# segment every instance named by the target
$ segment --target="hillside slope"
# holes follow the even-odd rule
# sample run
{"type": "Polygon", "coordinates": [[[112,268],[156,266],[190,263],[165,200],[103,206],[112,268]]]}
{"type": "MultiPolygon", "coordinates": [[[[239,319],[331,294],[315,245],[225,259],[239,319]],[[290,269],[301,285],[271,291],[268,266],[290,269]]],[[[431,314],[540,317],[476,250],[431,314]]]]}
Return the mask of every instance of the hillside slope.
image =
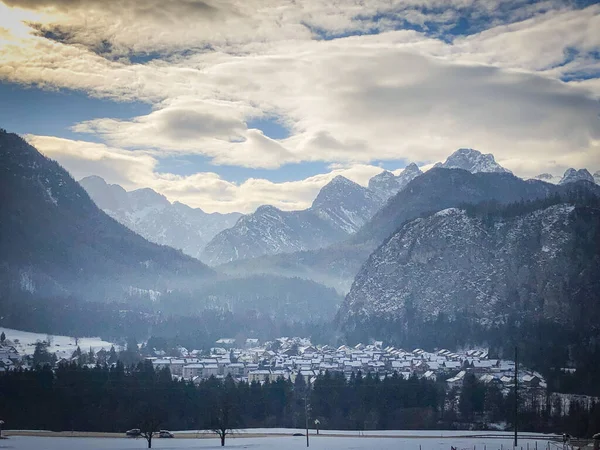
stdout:
{"type": "Polygon", "coordinates": [[[394,323],[400,336],[402,327],[407,331],[423,322],[434,322],[441,314],[449,321],[471,319],[480,324],[503,324],[510,315],[524,320],[547,321],[585,327],[591,324],[600,308],[600,202],[597,197],[586,206],[563,203],[555,198],[533,211],[527,203],[506,208],[496,206],[445,209],[430,216],[407,222],[371,255],[360,271],[338,314],[339,325],[349,334],[375,337],[382,329],[381,325],[394,323]]]}
{"type": "Polygon", "coordinates": [[[161,290],[178,286],[193,286],[213,276],[214,272],[203,264],[173,249],[151,243],[118,223],[99,209],[84,190],[60,165],[44,156],[18,136],[1,130],[0,136],[0,277],[5,286],[37,293],[41,296],[59,294],[74,294],[86,299],[109,300],[132,288],[144,290],[161,290]]]}

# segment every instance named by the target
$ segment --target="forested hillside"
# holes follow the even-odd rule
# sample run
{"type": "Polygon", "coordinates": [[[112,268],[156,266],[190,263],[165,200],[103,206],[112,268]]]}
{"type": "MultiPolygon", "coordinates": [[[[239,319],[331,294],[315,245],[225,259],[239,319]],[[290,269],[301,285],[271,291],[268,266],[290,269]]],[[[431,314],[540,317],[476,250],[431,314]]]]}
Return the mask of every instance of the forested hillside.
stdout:
{"type": "Polygon", "coordinates": [[[157,290],[185,286],[196,286],[214,275],[213,271],[198,261],[171,248],[150,243],[114,220],[98,209],[83,189],[60,165],[44,156],[18,136],[1,130],[0,135],[0,278],[2,284],[2,301],[6,301],[12,290],[24,290],[37,293],[41,297],[55,295],[67,296],[72,294],[90,300],[115,300],[131,287],[144,290],[157,290]]]}

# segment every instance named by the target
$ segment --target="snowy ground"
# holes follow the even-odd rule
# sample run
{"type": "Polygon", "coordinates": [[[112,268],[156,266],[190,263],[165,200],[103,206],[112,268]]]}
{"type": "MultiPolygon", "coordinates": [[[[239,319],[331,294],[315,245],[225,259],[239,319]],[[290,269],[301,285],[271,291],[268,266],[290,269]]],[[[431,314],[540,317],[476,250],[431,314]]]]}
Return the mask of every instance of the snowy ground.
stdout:
{"type": "MultiPolygon", "coordinates": [[[[351,437],[364,436],[408,437],[412,438],[416,437],[429,438],[480,437],[489,437],[489,439],[496,439],[502,437],[506,437],[506,439],[512,439],[514,435],[512,431],[466,431],[444,430],[370,430],[366,431],[346,430],[320,430],[320,435],[333,435],[337,436],[342,435],[351,437]]],[[[295,433],[304,433],[306,429],[280,428],[250,428],[246,429],[236,430],[235,435],[251,434],[254,435],[292,435],[295,433]]],[[[546,440],[549,438],[560,438],[560,435],[551,435],[540,433],[526,432],[522,432],[518,435],[528,439],[546,440]]],[[[210,434],[210,431],[204,430],[188,430],[184,431],[171,431],[175,434],[199,434],[203,435],[210,434]]],[[[309,432],[311,436],[317,432],[311,426],[309,432]]]]}
{"type": "MultiPolygon", "coordinates": [[[[47,334],[27,332],[23,331],[0,327],[0,333],[4,332],[7,340],[12,341],[21,355],[32,355],[35,349],[35,344],[39,341],[47,341],[49,336],[52,344],[48,349],[49,352],[56,353],[58,358],[65,356],[70,357],[77,347],[74,337],[49,335],[47,334]],[[18,343],[14,342],[18,339],[18,343]]],[[[109,350],[113,344],[105,341],[97,337],[80,337],[78,344],[83,353],[89,351],[90,347],[96,352],[102,349],[109,350]]]]}
{"type": "MultiPolygon", "coordinates": [[[[451,445],[460,450],[491,450],[512,449],[512,440],[508,438],[494,438],[483,435],[479,437],[434,437],[421,432],[422,436],[412,438],[404,437],[344,437],[310,436],[310,447],[315,449],[330,450],[369,450],[373,449],[388,450],[450,450],[451,445]]],[[[20,450],[57,450],[68,449],[97,450],[104,449],[111,450],[142,449],[147,447],[144,439],[116,438],[87,438],[14,436],[0,442],[0,449],[5,448],[20,450]]],[[[227,440],[225,448],[265,450],[296,449],[306,448],[306,437],[278,436],[271,437],[249,438],[239,437],[227,440]]],[[[221,449],[218,439],[181,439],[153,439],[153,449],[221,449]]],[[[536,450],[536,444],[539,450],[547,450],[547,441],[542,438],[538,440],[519,440],[519,449],[536,450]]]]}

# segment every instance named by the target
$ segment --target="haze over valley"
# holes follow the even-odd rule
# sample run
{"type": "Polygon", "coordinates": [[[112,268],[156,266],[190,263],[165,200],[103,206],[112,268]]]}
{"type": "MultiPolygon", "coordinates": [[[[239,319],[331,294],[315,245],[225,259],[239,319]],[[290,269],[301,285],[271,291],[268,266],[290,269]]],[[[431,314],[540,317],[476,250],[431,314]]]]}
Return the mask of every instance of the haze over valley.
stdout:
{"type": "MultiPolygon", "coordinates": [[[[338,448],[357,446],[344,432],[397,433],[401,430],[444,430],[512,432],[516,443],[520,432],[546,433],[539,450],[592,448],[600,426],[600,137],[600,3],[583,0],[381,0],[328,2],[320,0],[127,0],[0,0],[0,439],[5,428],[16,448],[61,446],[54,433],[71,431],[67,447],[82,433],[112,433],[110,445],[168,446],[163,439],[175,438],[185,448],[206,433],[225,447],[233,430],[256,429],[256,447],[265,446],[267,430],[284,430],[272,442],[311,437],[320,429],[338,448]]],[[[495,445],[449,434],[448,446],[495,445]]],[[[94,434],[84,445],[99,446],[94,434]]],[[[393,434],[400,446],[407,435],[393,434]]]]}

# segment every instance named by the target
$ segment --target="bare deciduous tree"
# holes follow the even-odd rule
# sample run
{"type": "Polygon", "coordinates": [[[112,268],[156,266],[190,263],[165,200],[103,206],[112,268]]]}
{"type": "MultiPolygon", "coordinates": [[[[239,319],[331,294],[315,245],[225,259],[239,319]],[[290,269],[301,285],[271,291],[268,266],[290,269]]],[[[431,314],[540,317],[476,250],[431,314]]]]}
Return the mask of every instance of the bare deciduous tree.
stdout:
{"type": "Polygon", "coordinates": [[[152,448],[152,440],[154,436],[158,433],[161,422],[156,415],[150,414],[141,422],[140,427],[141,435],[146,439],[148,444],[148,448],[152,448]]]}
{"type": "Polygon", "coordinates": [[[235,383],[229,374],[222,383],[219,383],[214,414],[212,415],[210,429],[219,436],[221,442],[221,446],[225,446],[225,442],[226,436],[233,433],[234,428],[239,425],[239,412],[236,408],[235,389],[235,383]]]}

